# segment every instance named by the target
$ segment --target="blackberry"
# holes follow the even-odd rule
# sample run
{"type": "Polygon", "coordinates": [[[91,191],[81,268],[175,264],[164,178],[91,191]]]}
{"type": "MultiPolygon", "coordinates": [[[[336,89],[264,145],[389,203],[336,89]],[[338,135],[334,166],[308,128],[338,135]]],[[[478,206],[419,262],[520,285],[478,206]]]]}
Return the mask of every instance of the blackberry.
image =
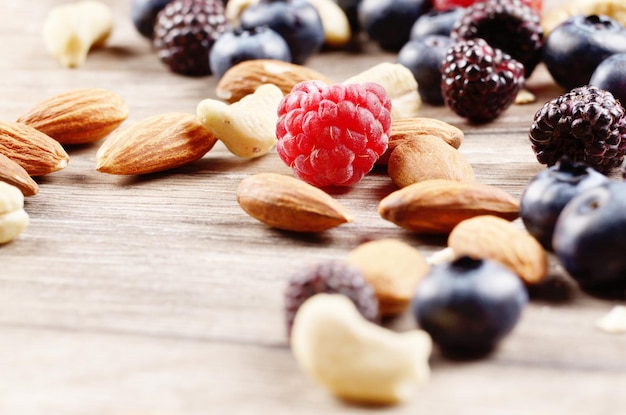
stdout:
{"type": "Polygon", "coordinates": [[[157,16],[154,29],[153,46],[159,58],[174,72],[190,76],[202,76],[211,74],[209,55],[211,48],[218,37],[226,31],[231,29],[231,25],[225,16],[224,6],[221,0],[173,0],[162,9],[157,16]]]}
{"type": "Polygon", "coordinates": [[[379,314],[377,298],[373,289],[358,268],[339,261],[329,261],[304,268],[291,276],[284,294],[288,335],[290,335],[295,316],[300,306],[309,298],[318,293],[332,293],[345,295],[352,300],[362,315],[369,321],[377,322],[379,314]]]}
{"type": "Polygon", "coordinates": [[[511,105],[524,82],[524,68],[521,64],[497,48],[493,48],[483,39],[459,40],[448,49],[442,65],[442,72],[441,89],[445,105],[454,110],[458,115],[476,122],[483,122],[492,120],[511,105]]]}
{"type": "Polygon", "coordinates": [[[626,149],[626,123],[625,110],[610,92],[588,85],[572,90],[546,103],[535,115],[529,133],[529,138],[538,161],[549,166],[554,165],[561,157],[566,156],[575,162],[581,162],[603,173],[607,173],[622,163],[626,149]]]}
{"type": "Polygon", "coordinates": [[[520,0],[488,0],[477,2],[467,8],[464,14],[454,25],[450,35],[453,39],[464,39],[481,38],[486,40],[492,47],[497,48],[508,54],[524,65],[525,74],[528,78],[541,60],[541,54],[543,42],[543,31],[538,13],[531,7],[520,0]]]}

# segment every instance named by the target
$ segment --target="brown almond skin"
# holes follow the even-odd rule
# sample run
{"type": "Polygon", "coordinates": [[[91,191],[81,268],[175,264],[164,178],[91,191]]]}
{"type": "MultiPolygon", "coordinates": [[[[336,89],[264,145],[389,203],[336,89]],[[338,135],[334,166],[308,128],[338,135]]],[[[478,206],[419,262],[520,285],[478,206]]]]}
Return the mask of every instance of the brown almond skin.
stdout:
{"type": "Polygon", "coordinates": [[[31,176],[42,176],[62,169],[66,167],[69,161],[69,156],[59,142],[36,129],[32,127],[18,122],[0,121],[0,152],[18,164],[31,176]]]}
{"type": "Polygon", "coordinates": [[[247,60],[237,64],[228,70],[219,81],[216,88],[216,96],[230,103],[238,101],[245,96],[252,93],[262,84],[270,83],[279,87],[284,94],[288,94],[296,84],[303,81],[314,80],[318,80],[328,83],[332,82],[329,78],[319,72],[304,66],[278,60],[268,59],[247,60]]]}
{"type": "Polygon", "coordinates": [[[478,259],[491,259],[500,263],[512,270],[528,285],[536,284],[542,281],[547,275],[547,256],[545,251],[538,241],[525,230],[502,218],[490,215],[484,215],[468,219],[459,223],[448,236],[448,245],[453,251],[456,258],[465,255],[478,259]]]}
{"type": "Polygon", "coordinates": [[[456,149],[460,148],[464,135],[462,130],[448,123],[434,118],[426,117],[411,117],[407,118],[392,119],[392,124],[387,151],[377,161],[376,165],[386,165],[391,154],[396,147],[401,144],[408,141],[412,141],[424,135],[434,136],[438,137],[451,146],[456,149]]]}
{"type": "Polygon", "coordinates": [[[336,200],[322,190],[294,177],[272,173],[260,173],[248,177],[241,181],[236,192],[238,202],[242,209],[254,218],[274,228],[297,232],[320,232],[353,220],[351,214],[336,200]]]}
{"type": "Polygon", "coordinates": [[[148,117],[126,127],[117,130],[106,139],[99,149],[96,156],[96,170],[105,173],[119,175],[135,175],[159,172],[182,166],[202,158],[215,144],[217,140],[213,133],[202,124],[195,114],[181,113],[175,112],[148,117]]]}
{"type": "Polygon", "coordinates": [[[118,127],[129,116],[129,109],[122,97],[115,93],[106,89],[96,88],[81,88],[64,92],[39,102],[19,117],[17,121],[31,126],[48,135],[64,145],[82,144],[96,141],[102,139],[118,127]]]}
{"type": "Polygon", "coordinates": [[[426,275],[430,268],[426,260],[418,250],[400,240],[388,238],[370,241],[361,244],[349,252],[345,262],[360,269],[366,280],[375,291],[379,304],[379,311],[382,316],[393,316],[402,313],[406,310],[415,294],[415,290],[419,283],[426,275]]]}
{"type": "Polygon", "coordinates": [[[403,142],[392,151],[387,166],[388,174],[396,186],[404,187],[417,182],[432,179],[444,179],[462,181],[475,181],[475,174],[473,168],[464,156],[455,148],[447,144],[437,136],[429,135],[422,135],[411,140],[403,142]]]}
{"type": "Polygon", "coordinates": [[[0,153],[0,181],[3,181],[16,187],[22,192],[24,196],[32,196],[37,194],[39,190],[38,184],[31,177],[26,170],[17,163],[0,153]]]}
{"type": "Polygon", "coordinates": [[[515,220],[519,215],[519,202],[505,191],[493,186],[476,182],[463,182],[439,179],[432,179],[412,184],[390,194],[381,201],[378,208],[381,217],[403,228],[416,233],[431,234],[448,234],[457,224],[466,219],[476,216],[489,214],[501,217],[507,220],[515,220]]]}

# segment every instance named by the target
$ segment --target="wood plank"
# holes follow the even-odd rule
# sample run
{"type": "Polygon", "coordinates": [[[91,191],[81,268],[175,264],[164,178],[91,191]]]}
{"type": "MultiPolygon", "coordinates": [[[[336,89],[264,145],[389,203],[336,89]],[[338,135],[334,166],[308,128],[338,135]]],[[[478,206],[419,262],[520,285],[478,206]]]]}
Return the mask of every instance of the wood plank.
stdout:
{"type": "MultiPolygon", "coordinates": [[[[40,194],[25,201],[32,223],[18,239],[0,249],[0,414],[142,414],[357,413],[373,411],[338,401],[308,380],[295,365],[284,334],[282,295],[287,277],[306,264],[342,258],[363,240],[387,237],[401,239],[428,255],[445,246],[445,238],[416,236],[380,218],[376,209],[379,200],[395,188],[383,170],[375,171],[355,187],[335,196],[355,215],[355,221],[312,237],[273,230],[249,217],[237,206],[234,193],[239,181],[250,174],[269,171],[290,173],[274,153],[253,161],[237,160],[220,143],[200,161],[172,171],[141,177],[116,177],[95,172],[95,156],[99,143],[68,148],[72,160],[64,170],[39,179],[40,194]]],[[[515,330],[492,357],[476,362],[450,362],[434,351],[432,361],[433,378],[404,406],[376,409],[386,413],[473,414],[622,414],[626,401],[622,390],[626,382],[626,336],[604,334],[593,326],[596,320],[620,302],[594,299],[579,291],[552,256],[549,282],[531,291],[532,301],[515,330]]],[[[46,11],[63,0],[47,0],[42,7],[16,1],[5,1],[0,16],[0,41],[8,59],[0,60],[0,118],[12,120],[39,100],[74,87],[97,86],[115,90],[126,99],[131,110],[127,125],[147,116],[172,111],[194,112],[199,100],[215,96],[215,78],[189,78],[168,73],[129,22],[129,1],[110,0],[117,23],[108,47],[91,52],[84,67],[72,70],[62,68],[44,52],[39,29],[46,11]]],[[[493,123],[473,126],[443,107],[423,106],[421,115],[435,117],[461,127],[467,135],[460,149],[475,169],[478,180],[501,187],[519,197],[528,181],[544,168],[535,161],[526,133],[540,104],[561,92],[541,66],[527,84],[539,99],[533,104],[512,107],[493,123]]],[[[395,56],[367,44],[363,53],[327,50],[311,59],[307,64],[339,81],[383,61],[394,62],[395,56]]],[[[409,312],[385,324],[398,331],[416,327],[409,312]]]]}

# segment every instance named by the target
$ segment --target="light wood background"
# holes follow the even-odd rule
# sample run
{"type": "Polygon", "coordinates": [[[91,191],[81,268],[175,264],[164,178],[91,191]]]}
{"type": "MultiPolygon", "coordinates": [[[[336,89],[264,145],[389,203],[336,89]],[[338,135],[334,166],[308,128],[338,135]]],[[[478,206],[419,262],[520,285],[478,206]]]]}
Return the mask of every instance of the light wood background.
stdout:
{"type": "MultiPolygon", "coordinates": [[[[141,177],[116,177],[95,172],[95,155],[99,144],[68,148],[71,159],[68,168],[40,179],[40,194],[25,200],[32,223],[16,241],[0,247],[0,414],[85,415],[324,414],[355,413],[525,415],[614,415],[626,413],[626,336],[603,333],[593,324],[619,302],[596,299],[580,292],[552,258],[549,282],[531,291],[531,301],[517,327],[492,356],[475,362],[452,362],[433,352],[431,380],[405,404],[387,408],[363,408],[338,401],[299,372],[284,336],[282,294],[287,276],[304,265],[342,257],[365,239],[391,237],[406,241],[427,256],[443,247],[446,239],[417,237],[378,217],[377,201],[395,189],[384,172],[376,172],[337,197],[355,216],[354,222],[315,236],[300,236],[273,230],[247,216],[236,203],[234,192],[240,180],[252,173],[272,171],[290,174],[274,153],[253,161],[239,160],[219,144],[199,162],[169,172],[141,177]]],[[[106,48],[91,52],[85,65],[75,70],[64,69],[45,52],[40,34],[43,18],[56,1],[31,2],[0,0],[0,118],[13,120],[35,103],[54,94],[76,87],[105,87],[122,95],[131,109],[126,125],[148,116],[173,111],[194,112],[199,100],[215,96],[215,78],[188,78],[169,73],[130,24],[129,1],[107,0],[115,14],[115,29],[106,48]]],[[[475,169],[479,181],[499,186],[518,197],[529,180],[543,168],[534,158],[526,135],[534,113],[545,101],[561,93],[541,66],[527,83],[539,100],[529,105],[512,107],[493,123],[472,126],[446,109],[424,106],[421,115],[439,118],[462,128],[467,136],[460,149],[475,169]]],[[[396,57],[367,44],[362,52],[324,51],[306,63],[339,81],[383,61],[393,62],[396,57]]],[[[408,313],[387,324],[397,331],[415,327],[408,313]]]]}

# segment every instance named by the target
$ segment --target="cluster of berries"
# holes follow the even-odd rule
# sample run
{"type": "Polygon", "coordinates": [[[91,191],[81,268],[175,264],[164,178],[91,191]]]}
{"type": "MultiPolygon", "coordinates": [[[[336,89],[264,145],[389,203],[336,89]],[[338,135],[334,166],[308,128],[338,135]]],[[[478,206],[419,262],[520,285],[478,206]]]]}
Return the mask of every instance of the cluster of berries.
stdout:
{"type": "Polygon", "coordinates": [[[306,0],[274,1],[262,1],[248,6],[241,12],[236,25],[226,15],[226,0],[133,0],[131,11],[133,22],[139,33],[152,41],[153,47],[160,59],[174,72],[190,76],[214,75],[220,77],[231,67],[244,60],[268,58],[301,64],[309,57],[320,49],[325,39],[320,15],[316,8],[306,0]]]}
{"type": "MultiPolygon", "coordinates": [[[[621,163],[626,151],[623,109],[611,94],[626,100],[626,53],[626,28],[607,16],[576,16],[554,28],[545,39],[540,19],[541,0],[411,0],[399,2],[388,0],[359,0],[338,3],[350,18],[353,28],[364,32],[384,49],[398,52],[397,60],[414,73],[422,100],[435,105],[445,105],[472,122],[490,122],[508,108],[538,64],[543,61],[557,83],[567,88],[580,87],[577,91],[549,103],[537,113],[529,135],[539,162],[552,166],[563,154],[606,173],[621,163]],[[586,83],[597,85],[599,89],[589,88],[586,83]],[[566,124],[571,127],[566,133],[562,127],[566,124]],[[567,70],[575,64],[577,71],[567,70]]],[[[262,0],[247,7],[241,12],[237,28],[225,16],[226,0],[133,0],[133,20],[140,33],[151,39],[158,56],[175,72],[188,75],[214,74],[219,77],[235,64],[243,60],[266,58],[302,63],[324,44],[324,35],[318,11],[306,0],[262,0]]],[[[320,186],[355,184],[368,172],[385,149],[389,132],[388,105],[384,91],[354,86],[325,90],[324,86],[307,84],[294,93],[280,109],[277,132],[279,156],[305,181],[320,186]],[[345,114],[356,108],[360,110],[344,117],[329,117],[330,112],[345,114]]]]}
{"type": "Polygon", "coordinates": [[[415,76],[422,96],[426,102],[435,105],[445,104],[461,116],[473,122],[484,122],[492,120],[498,116],[512,104],[525,81],[540,61],[543,42],[543,31],[540,21],[539,10],[542,3],[532,3],[526,0],[485,0],[481,1],[435,1],[435,8],[417,19],[412,27],[409,40],[398,53],[398,61],[410,69],[415,76]]]}
{"type": "MultiPolygon", "coordinates": [[[[428,333],[444,353],[451,356],[480,357],[492,351],[503,338],[512,331],[519,320],[528,300],[528,294],[520,278],[508,268],[492,260],[472,259],[468,257],[462,257],[451,263],[434,266],[419,284],[410,306],[419,326],[428,333]],[[492,290],[493,284],[497,284],[499,290],[492,290]]],[[[350,299],[364,318],[373,323],[380,323],[378,296],[360,268],[337,260],[303,267],[290,276],[284,294],[287,336],[291,336],[292,327],[298,310],[309,299],[319,293],[341,294],[350,299]]]]}

